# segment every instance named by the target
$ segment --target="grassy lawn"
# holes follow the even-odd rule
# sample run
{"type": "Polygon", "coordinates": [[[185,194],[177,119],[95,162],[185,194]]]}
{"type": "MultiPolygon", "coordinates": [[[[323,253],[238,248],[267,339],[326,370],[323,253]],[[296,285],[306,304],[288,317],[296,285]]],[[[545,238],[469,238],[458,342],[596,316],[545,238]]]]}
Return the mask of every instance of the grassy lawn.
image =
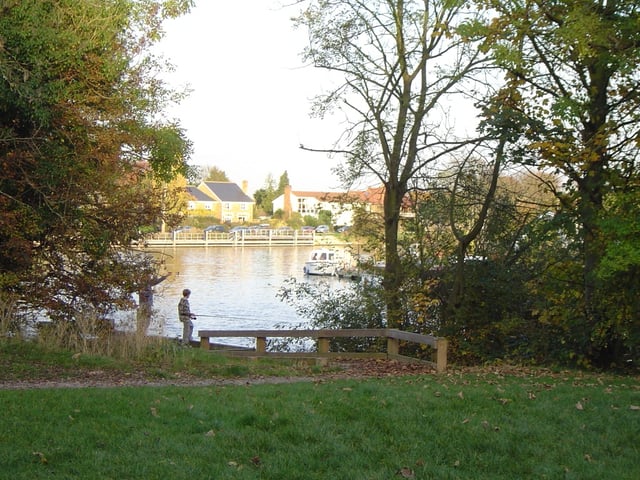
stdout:
{"type": "Polygon", "coordinates": [[[640,479],[640,383],[637,378],[575,373],[505,375],[485,372],[473,373],[299,383],[200,387],[145,387],[0,390],[0,478],[15,479],[196,479],[384,479],[405,478],[428,479],[640,479]]]}

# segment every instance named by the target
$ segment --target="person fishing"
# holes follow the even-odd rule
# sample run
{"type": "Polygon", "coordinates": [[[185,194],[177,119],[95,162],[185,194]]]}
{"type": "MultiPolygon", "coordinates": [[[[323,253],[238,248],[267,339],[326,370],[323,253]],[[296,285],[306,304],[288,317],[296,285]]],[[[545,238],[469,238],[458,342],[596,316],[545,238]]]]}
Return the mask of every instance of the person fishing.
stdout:
{"type": "Polygon", "coordinates": [[[191,292],[189,289],[184,289],[181,295],[183,295],[178,304],[178,311],[179,319],[183,324],[183,329],[182,342],[187,345],[189,345],[192,339],[192,335],[194,326],[192,320],[196,318],[195,314],[191,313],[189,299],[191,292]]]}

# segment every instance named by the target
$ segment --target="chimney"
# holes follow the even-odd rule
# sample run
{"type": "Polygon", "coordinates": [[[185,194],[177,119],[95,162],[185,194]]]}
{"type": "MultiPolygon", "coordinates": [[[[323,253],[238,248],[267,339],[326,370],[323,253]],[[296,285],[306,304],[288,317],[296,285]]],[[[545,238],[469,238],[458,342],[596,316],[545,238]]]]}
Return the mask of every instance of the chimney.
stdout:
{"type": "Polygon", "coordinates": [[[248,194],[248,182],[247,180],[243,180],[242,183],[242,191],[246,194],[248,194]]]}
{"type": "Polygon", "coordinates": [[[284,210],[285,218],[288,219],[291,217],[292,210],[291,199],[291,185],[286,185],[284,191],[284,210]]]}

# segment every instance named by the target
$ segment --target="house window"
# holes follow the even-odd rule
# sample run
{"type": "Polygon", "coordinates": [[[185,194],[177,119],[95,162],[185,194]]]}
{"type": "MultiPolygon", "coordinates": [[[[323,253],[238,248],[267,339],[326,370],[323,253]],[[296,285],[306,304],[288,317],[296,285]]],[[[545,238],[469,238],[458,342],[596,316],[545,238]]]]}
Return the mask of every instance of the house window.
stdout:
{"type": "Polygon", "coordinates": [[[298,207],[297,211],[300,213],[307,213],[308,211],[305,198],[298,198],[298,207]]]}
{"type": "Polygon", "coordinates": [[[194,210],[195,208],[195,202],[189,201],[187,207],[190,210],[194,210]]]}
{"type": "Polygon", "coordinates": [[[224,203],[224,209],[229,210],[230,210],[231,206],[230,208],[230,203],[224,203]]]}
{"type": "Polygon", "coordinates": [[[246,210],[247,208],[246,204],[245,203],[241,203],[240,207],[242,211],[243,210],[246,210]]]}
{"type": "Polygon", "coordinates": [[[211,210],[212,208],[211,204],[210,203],[206,203],[205,205],[205,209],[207,210],[211,210]]]}

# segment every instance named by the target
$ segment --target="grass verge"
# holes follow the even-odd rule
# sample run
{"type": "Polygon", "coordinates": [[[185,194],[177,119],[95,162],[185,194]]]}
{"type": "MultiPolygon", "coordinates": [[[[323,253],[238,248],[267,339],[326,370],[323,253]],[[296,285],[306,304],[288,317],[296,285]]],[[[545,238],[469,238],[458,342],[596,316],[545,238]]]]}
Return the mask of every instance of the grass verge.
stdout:
{"type": "Polygon", "coordinates": [[[247,377],[252,376],[286,376],[318,373],[318,367],[300,362],[296,363],[270,359],[265,359],[258,362],[243,358],[233,358],[196,348],[185,347],[171,340],[164,340],[150,343],[134,357],[121,358],[91,354],[56,348],[49,348],[41,343],[20,341],[0,342],[0,382],[41,381],[53,379],[65,381],[74,381],[86,379],[119,379],[134,378],[151,381],[158,379],[171,380],[247,377]]]}
{"type": "Polygon", "coordinates": [[[119,478],[138,479],[182,479],[205,478],[228,479],[499,479],[534,478],[567,479],[640,479],[638,432],[640,428],[640,386],[637,378],[589,374],[503,375],[488,373],[469,373],[360,380],[342,380],[305,383],[202,387],[146,387],[16,390],[0,390],[0,477],[15,479],[119,478]]]}

